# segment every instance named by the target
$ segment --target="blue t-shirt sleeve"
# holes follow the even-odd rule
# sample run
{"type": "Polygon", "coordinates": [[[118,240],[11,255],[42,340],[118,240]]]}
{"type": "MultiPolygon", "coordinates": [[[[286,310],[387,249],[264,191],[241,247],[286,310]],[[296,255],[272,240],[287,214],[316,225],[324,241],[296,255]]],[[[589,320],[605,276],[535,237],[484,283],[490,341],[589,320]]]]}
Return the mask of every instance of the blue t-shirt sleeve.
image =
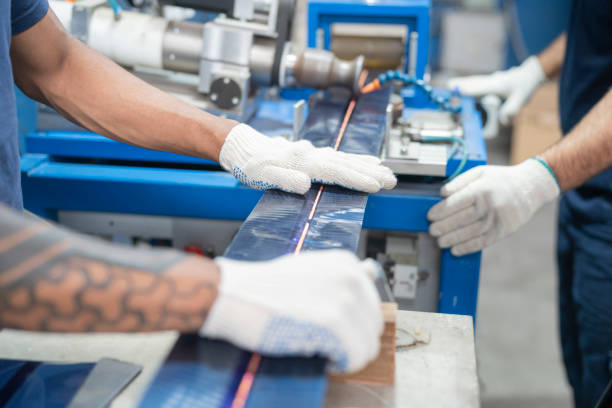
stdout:
{"type": "Polygon", "coordinates": [[[47,13],[49,5],[48,4],[48,0],[11,0],[11,19],[12,35],[16,35],[25,31],[40,21],[47,13]]]}

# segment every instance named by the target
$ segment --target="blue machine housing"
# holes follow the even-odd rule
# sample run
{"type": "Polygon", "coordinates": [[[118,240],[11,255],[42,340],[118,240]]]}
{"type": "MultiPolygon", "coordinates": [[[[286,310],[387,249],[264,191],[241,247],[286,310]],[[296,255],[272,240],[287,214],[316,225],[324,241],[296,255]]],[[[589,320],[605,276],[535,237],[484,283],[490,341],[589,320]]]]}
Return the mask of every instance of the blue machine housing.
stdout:
{"type": "MultiPolygon", "coordinates": [[[[246,187],[212,161],[169,153],[153,151],[113,141],[87,131],[60,131],[38,128],[34,113],[23,109],[20,114],[23,129],[37,129],[26,134],[24,152],[21,163],[22,183],[25,207],[34,213],[50,219],[57,219],[57,211],[84,211],[230,220],[245,220],[263,193],[246,187]]],[[[407,24],[419,33],[419,55],[427,50],[429,0],[343,1],[319,1],[309,3],[309,42],[315,41],[315,31],[319,28],[329,31],[331,23],[338,21],[353,21],[407,24]]],[[[443,180],[438,179],[431,182],[403,181],[393,190],[369,195],[362,228],[393,231],[424,232],[428,231],[427,210],[440,201],[439,190],[443,180]]],[[[458,258],[445,249],[441,258],[440,293],[438,312],[475,316],[481,254],[477,253],[458,258]]],[[[274,136],[293,132],[293,100],[263,101],[250,124],[264,133],[274,136]]],[[[464,170],[486,163],[486,152],[481,131],[481,122],[472,99],[464,98],[462,116],[469,156],[464,170]]],[[[457,153],[447,164],[447,174],[451,174],[461,161],[461,153],[457,153]]],[[[417,71],[421,77],[425,70],[426,58],[418,58],[417,71]]],[[[17,106],[35,109],[32,103],[22,103],[17,106]]]]}
{"type": "MultiPolygon", "coordinates": [[[[426,69],[428,50],[430,0],[318,0],[308,2],[308,46],[329,49],[331,42],[331,26],[335,23],[393,24],[407,26],[409,32],[418,32],[418,53],[423,58],[417,58],[416,71],[416,76],[422,79],[426,69]],[[319,30],[323,32],[323,44],[316,43],[319,30]]],[[[410,44],[407,40],[405,52],[406,56],[410,55],[410,44]]],[[[408,61],[406,57],[404,69],[406,72],[408,61]]]]}

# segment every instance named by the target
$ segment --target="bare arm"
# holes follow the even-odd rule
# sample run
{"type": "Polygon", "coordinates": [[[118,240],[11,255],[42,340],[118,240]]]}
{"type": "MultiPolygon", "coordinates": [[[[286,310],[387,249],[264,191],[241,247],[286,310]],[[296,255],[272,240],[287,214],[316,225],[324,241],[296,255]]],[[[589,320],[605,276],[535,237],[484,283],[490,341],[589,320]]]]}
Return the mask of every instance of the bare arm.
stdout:
{"type": "Polygon", "coordinates": [[[32,28],[12,38],[11,57],[16,83],[30,97],[51,105],[68,118],[95,132],[117,140],[148,148],[167,151],[218,160],[219,151],[229,131],[236,125],[235,121],[216,117],[192,106],[151,86],[128,72],[107,58],[78,41],[66,32],[53,12],[49,10],[48,14],[32,28]]]}
{"type": "Polygon", "coordinates": [[[544,50],[538,55],[539,62],[547,78],[552,78],[559,74],[561,71],[565,55],[566,41],[566,34],[565,32],[560,35],[544,50]]]}
{"type": "Polygon", "coordinates": [[[178,330],[184,332],[195,332],[199,330],[217,294],[219,275],[217,266],[206,258],[189,256],[174,250],[135,249],[110,244],[104,241],[82,236],[42,222],[31,220],[0,205],[0,328],[77,332],[86,331],[131,331],[178,330]]]}
{"type": "Polygon", "coordinates": [[[612,118],[610,114],[612,110],[612,91],[609,91],[591,110],[566,137],[550,148],[542,155],[554,172],[563,191],[577,187],[592,177],[612,166],[612,118]]]}

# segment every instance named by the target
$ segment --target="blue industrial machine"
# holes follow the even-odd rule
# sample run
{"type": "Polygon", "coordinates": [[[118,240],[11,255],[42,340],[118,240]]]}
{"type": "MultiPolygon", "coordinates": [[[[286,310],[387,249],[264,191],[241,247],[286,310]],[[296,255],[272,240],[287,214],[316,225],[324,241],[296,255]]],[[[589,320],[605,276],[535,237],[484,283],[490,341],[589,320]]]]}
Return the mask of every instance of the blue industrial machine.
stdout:
{"type": "MultiPolygon", "coordinates": [[[[46,108],[21,100],[20,115],[25,136],[21,170],[25,206],[29,211],[79,230],[129,242],[137,240],[192,249],[196,247],[210,255],[222,254],[238,229],[262,196],[262,192],[246,187],[212,161],[169,153],[153,151],[113,141],[64,122],[46,108]]],[[[439,248],[427,232],[426,212],[440,199],[438,191],[447,176],[487,162],[479,115],[471,99],[461,98],[461,114],[441,112],[418,87],[397,88],[386,110],[372,113],[387,117],[386,133],[381,158],[397,172],[400,181],[397,188],[368,196],[358,254],[376,257],[387,269],[400,308],[476,316],[480,260],[480,253],[458,258],[439,248]],[[464,148],[451,143],[426,143],[424,138],[440,135],[462,138],[464,148]]],[[[366,54],[365,66],[371,70],[396,68],[422,79],[426,69],[429,0],[356,0],[330,1],[318,0],[309,2],[307,31],[308,45],[317,49],[330,49],[337,55],[357,44],[373,41],[375,51],[378,35],[362,38],[372,24],[380,25],[388,35],[384,40],[394,52],[368,57],[368,50],[355,49],[342,57],[347,59],[359,54],[366,54]]],[[[264,81],[253,85],[257,72],[251,67],[251,88],[236,96],[246,100],[225,108],[266,134],[291,138],[298,133],[306,115],[303,101],[289,98],[304,92],[277,92],[264,81]]],[[[212,89],[219,84],[212,79],[208,87],[202,86],[202,71],[208,67],[202,59],[199,90],[206,95],[205,108],[215,100],[212,89]]],[[[286,87],[300,82],[307,86],[322,85],[315,80],[295,78],[281,68],[286,78],[277,82],[286,87]]],[[[280,63],[294,69],[291,51],[273,44],[273,48],[283,53],[280,63]]],[[[226,23],[219,22],[216,27],[203,28],[223,31],[226,23]]],[[[246,42],[263,46],[265,41],[256,38],[246,42]]],[[[208,79],[220,73],[205,71],[208,79]]],[[[216,106],[212,111],[223,114],[222,107],[216,106]]],[[[352,63],[361,68],[356,58],[352,63]]]]}

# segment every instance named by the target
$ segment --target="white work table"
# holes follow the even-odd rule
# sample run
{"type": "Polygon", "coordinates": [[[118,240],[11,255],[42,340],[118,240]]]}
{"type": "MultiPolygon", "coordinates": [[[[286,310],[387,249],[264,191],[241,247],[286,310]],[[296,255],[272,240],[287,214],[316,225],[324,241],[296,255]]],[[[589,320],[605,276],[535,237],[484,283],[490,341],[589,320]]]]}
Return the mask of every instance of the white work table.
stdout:
{"type": "MultiPolygon", "coordinates": [[[[346,407],[351,408],[390,407],[479,407],[479,390],[477,378],[472,321],[470,317],[429,313],[399,311],[397,317],[397,329],[403,329],[403,333],[418,331],[428,342],[400,348],[396,351],[396,377],[394,386],[368,386],[356,384],[330,383],[326,404],[327,408],[346,407]]],[[[136,334],[67,334],[22,332],[13,330],[2,330],[0,334],[0,358],[46,361],[71,362],[96,361],[104,357],[112,358],[143,365],[143,371],[113,402],[112,407],[135,407],[179,335],[175,332],[136,334]]]]}

